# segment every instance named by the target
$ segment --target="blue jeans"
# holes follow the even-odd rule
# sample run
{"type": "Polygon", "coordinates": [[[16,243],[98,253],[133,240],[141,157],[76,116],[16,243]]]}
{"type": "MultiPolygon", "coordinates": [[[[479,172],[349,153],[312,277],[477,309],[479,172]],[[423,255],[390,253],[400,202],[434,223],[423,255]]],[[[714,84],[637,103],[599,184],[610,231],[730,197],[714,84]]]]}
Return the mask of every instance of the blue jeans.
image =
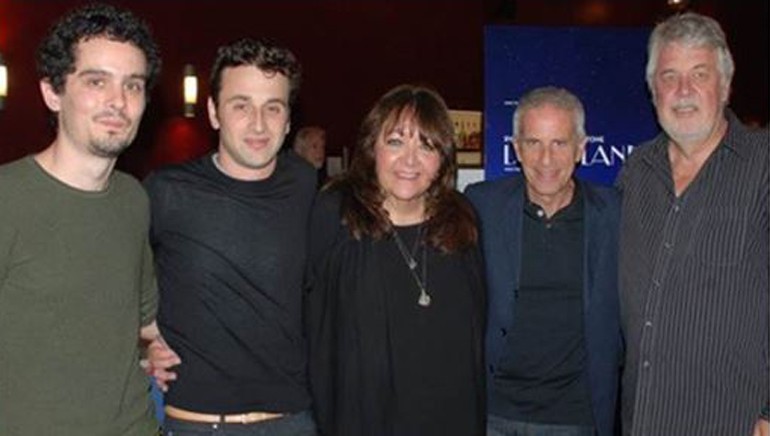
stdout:
{"type": "Polygon", "coordinates": [[[595,429],[591,426],[567,425],[534,423],[511,420],[493,415],[487,415],[487,436],[595,436],[595,429]]]}
{"type": "Polygon", "coordinates": [[[283,416],[283,417],[250,424],[210,423],[197,423],[179,420],[166,416],[163,428],[163,436],[293,436],[317,436],[316,427],[310,411],[302,412],[283,416]]]}

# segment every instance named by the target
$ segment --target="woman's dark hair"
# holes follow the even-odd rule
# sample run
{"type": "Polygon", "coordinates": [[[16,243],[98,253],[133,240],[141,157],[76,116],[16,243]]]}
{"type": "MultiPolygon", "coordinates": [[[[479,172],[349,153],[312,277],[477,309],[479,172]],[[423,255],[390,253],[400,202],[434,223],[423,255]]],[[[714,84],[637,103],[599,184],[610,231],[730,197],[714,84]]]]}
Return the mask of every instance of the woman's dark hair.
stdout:
{"type": "Polygon", "coordinates": [[[426,237],[429,244],[447,253],[475,245],[477,234],[474,215],[469,205],[454,188],[456,170],[454,128],[445,103],[438,93],[425,87],[412,85],[399,85],[382,96],[370,111],[362,123],[356,148],[349,171],[340,179],[331,184],[343,192],[342,219],[355,237],[370,236],[378,240],[391,232],[392,224],[383,205],[385,197],[376,175],[375,146],[378,138],[389,133],[406,120],[413,121],[419,130],[420,139],[432,145],[440,155],[440,166],[436,177],[426,193],[426,210],[427,218],[426,237]]]}
{"type": "Polygon", "coordinates": [[[56,23],[38,48],[37,57],[37,67],[40,78],[48,80],[55,92],[61,93],[68,75],[75,71],[77,45],[81,42],[94,38],[104,38],[118,42],[130,43],[142,51],[147,61],[146,82],[146,93],[148,94],[159,76],[161,65],[159,50],[153,39],[148,26],[141,20],[128,10],[119,9],[111,5],[101,4],[92,4],[71,11],[56,23]]]}

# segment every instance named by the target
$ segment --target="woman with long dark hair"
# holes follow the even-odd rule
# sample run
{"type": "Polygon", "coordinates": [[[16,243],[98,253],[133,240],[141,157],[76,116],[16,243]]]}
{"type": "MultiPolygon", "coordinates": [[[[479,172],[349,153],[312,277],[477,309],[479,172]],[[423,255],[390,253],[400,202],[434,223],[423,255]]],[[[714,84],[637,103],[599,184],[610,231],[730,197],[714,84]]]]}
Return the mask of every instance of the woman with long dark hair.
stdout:
{"type": "Polygon", "coordinates": [[[310,265],[311,284],[306,315],[310,348],[310,379],[320,431],[325,435],[422,435],[479,435],[484,433],[484,392],[483,365],[484,290],[475,219],[470,205],[454,188],[456,170],[453,127],[443,100],[437,93],[421,86],[401,85],[384,94],[365,118],[349,171],[320,192],[311,218],[310,265]]]}

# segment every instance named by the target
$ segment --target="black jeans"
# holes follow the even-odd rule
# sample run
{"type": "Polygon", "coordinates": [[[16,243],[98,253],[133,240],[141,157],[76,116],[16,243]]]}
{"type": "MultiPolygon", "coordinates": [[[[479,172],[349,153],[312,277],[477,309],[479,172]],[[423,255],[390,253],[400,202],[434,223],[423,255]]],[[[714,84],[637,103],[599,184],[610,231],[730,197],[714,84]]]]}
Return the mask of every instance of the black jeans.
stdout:
{"type": "Polygon", "coordinates": [[[595,431],[592,426],[569,425],[544,424],[515,421],[492,415],[487,415],[487,436],[591,436],[595,435],[595,431]]]}

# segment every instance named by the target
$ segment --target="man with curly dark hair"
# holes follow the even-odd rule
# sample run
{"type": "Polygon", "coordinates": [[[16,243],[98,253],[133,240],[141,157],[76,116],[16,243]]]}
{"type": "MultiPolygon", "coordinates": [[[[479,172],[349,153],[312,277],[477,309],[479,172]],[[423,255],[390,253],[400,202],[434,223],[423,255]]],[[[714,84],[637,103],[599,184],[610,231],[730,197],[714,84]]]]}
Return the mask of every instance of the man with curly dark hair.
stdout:
{"type": "Polygon", "coordinates": [[[156,289],[151,254],[148,242],[149,202],[139,182],[126,174],[113,170],[117,157],[134,140],[147,100],[148,89],[159,73],[158,50],[146,25],[129,12],[105,5],[91,5],[71,12],[54,25],[39,49],[40,90],[57,124],[54,140],[45,150],[0,167],[0,435],[157,435],[147,376],[140,369],[140,338],[155,338],[156,289]]]}
{"type": "Polygon", "coordinates": [[[57,93],[63,90],[67,75],[74,72],[79,42],[97,38],[103,38],[111,41],[129,43],[142,52],[146,62],[146,70],[144,74],[146,97],[160,74],[161,64],[159,50],[145,23],[135,18],[131,12],[106,5],[92,4],[62,18],[38,49],[38,70],[40,76],[46,78],[57,93]]]}
{"type": "Polygon", "coordinates": [[[211,126],[220,132],[217,151],[198,160],[160,170],[145,181],[151,199],[152,219],[150,237],[158,269],[160,297],[158,325],[176,354],[150,354],[153,371],[165,389],[164,370],[174,363],[177,379],[170,384],[166,397],[164,432],[169,435],[189,435],[215,431],[219,434],[315,435],[306,377],[306,362],[301,313],[307,220],[317,181],[313,168],[294,153],[279,153],[290,127],[290,107],[299,86],[300,67],[292,52],[266,41],[243,39],[220,48],[212,70],[208,109],[211,126]]]}

